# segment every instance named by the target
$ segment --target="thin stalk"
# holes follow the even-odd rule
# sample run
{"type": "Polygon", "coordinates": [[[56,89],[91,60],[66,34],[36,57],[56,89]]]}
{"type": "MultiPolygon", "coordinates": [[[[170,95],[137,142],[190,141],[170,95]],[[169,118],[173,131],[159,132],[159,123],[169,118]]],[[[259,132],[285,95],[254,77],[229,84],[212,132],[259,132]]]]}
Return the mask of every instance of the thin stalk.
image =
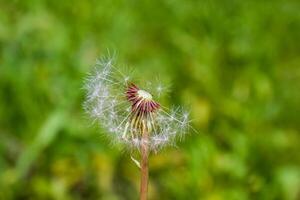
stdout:
{"type": "Polygon", "coordinates": [[[140,193],[140,200],[147,200],[148,186],[148,180],[149,176],[148,167],[149,147],[148,141],[149,137],[148,133],[146,129],[143,129],[142,137],[143,141],[141,147],[141,174],[140,193]]]}

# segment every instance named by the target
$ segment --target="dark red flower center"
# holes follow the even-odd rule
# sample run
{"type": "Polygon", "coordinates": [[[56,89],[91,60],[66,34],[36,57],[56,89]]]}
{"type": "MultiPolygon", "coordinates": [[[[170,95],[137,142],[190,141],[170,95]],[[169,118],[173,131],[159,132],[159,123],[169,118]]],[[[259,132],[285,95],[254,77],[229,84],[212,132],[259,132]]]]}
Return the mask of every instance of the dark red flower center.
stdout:
{"type": "Polygon", "coordinates": [[[132,110],[133,112],[137,112],[137,114],[146,114],[154,112],[158,109],[159,109],[160,105],[152,99],[152,95],[146,91],[144,90],[139,89],[135,84],[130,84],[126,91],[126,96],[128,101],[132,103],[132,110]]]}

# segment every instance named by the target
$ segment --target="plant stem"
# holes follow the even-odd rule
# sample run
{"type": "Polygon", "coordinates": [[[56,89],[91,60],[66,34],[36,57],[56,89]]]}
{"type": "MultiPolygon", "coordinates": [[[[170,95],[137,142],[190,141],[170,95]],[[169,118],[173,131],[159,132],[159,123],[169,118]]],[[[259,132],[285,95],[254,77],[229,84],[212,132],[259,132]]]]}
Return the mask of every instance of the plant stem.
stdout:
{"type": "Polygon", "coordinates": [[[141,174],[140,193],[140,200],[147,200],[148,186],[148,180],[149,176],[148,171],[148,163],[149,151],[148,140],[149,136],[147,131],[144,129],[142,137],[143,141],[141,147],[141,174]]]}

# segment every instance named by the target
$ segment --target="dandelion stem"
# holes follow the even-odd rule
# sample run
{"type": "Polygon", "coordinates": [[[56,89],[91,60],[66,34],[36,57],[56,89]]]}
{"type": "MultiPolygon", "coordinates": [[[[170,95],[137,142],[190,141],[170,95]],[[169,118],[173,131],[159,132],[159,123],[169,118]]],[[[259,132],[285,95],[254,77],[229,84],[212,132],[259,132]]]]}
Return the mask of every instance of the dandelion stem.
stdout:
{"type": "Polygon", "coordinates": [[[149,148],[149,141],[148,143],[149,136],[147,131],[145,128],[143,129],[142,138],[141,153],[141,174],[140,193],[140,200],[147,200],[148,186],[148,176],[149,178],[148,170],[148,166],[149,148]]]}

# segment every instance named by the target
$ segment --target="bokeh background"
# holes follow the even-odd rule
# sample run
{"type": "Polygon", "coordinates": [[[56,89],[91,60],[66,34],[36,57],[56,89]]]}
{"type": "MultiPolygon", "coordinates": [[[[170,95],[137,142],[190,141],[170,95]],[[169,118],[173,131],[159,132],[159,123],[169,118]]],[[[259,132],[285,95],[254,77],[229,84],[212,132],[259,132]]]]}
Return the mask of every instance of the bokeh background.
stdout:
{"type": "Polygon", "coordinates": [[[174,148],[167,148],[150,158],[150,199],[174,200],[189,199],[218,200],[245,200],[249,199],[276,200],[300,200],[300,37],[300,3],[296,0],[253,1],[249,0],[211,0],[195,1],[163,0],[159,1],[113,0],[62,1],[46,0],[0,0],[0,199],[61,200],[85,199],[96,200],[138,199],[139,170],[132,162],[129,155],[110,145],[101,135],[101,127],[92,125],[82,108],[84,98],[83,81],[98,57],[107,53],[107,47],[117,52],[118,63],[131,67],[140,74],[140,78],[147,80],[159,76],[162,80],[172,83],[165,105],[183,105],[190,108],[194,127],[199,133],[191,133],[174,148]]]}

